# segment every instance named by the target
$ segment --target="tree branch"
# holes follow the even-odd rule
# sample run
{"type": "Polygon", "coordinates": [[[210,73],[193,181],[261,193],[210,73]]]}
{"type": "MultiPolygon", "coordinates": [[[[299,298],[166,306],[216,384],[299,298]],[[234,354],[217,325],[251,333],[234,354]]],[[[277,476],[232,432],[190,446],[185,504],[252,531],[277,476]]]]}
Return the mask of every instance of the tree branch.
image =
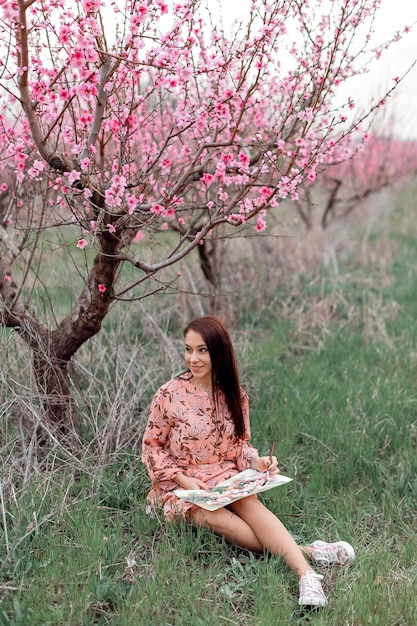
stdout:
{"type": "Polygon", "coordinates": [[[37,116],[31,100],[28,83],[29,63],[29,52],[28,35],[26,15],[27,8],[32,4],[34,0],[29,0],[26,2],[19,0],[19,19],[16,28],[16,37],[18,44],[18,68],[20,74],[18,84],[22,105],[27,116],[32,136],[41,155],[49,164],[54,152],[49,145],[45,142],[37,116]]]}
{"type": "Polygon", "coordinates": [[[106,105],[108,97],[108,93],[105,89],[107,78],[111,70],[111,63],[108,55],[104,55],[104,59],[100,71],[100,75],[95,112],[92,126],[87,140],[87,144],[80,156],[79,160],[88,156],[89,148],[96,143],[103,122],[106,105]]]}

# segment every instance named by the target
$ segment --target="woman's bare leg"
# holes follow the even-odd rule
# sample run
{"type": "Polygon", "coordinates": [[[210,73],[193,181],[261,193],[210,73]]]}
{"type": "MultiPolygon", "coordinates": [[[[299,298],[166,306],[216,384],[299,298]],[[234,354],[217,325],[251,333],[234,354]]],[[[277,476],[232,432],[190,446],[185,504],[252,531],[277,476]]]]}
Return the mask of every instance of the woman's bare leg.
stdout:
{"type": "Polygon", "coordinates": [[[274,555],[282,557],[291,570],[299,577],[303,576],[307,571],[313,571],[311,567],[307,562],[304,555],[310,556],[312,551],[308,548],[300,548],[280,520],[253,495],[235,502],[230,507],[236,514],[240,518],[251,528],[264,549],[269,551],[274,555]]]}
{"type": "Polygon", "coordinates": [[[307,556],[311,555],[310,549],[299,547],[280,520],[259,501],[256,496],[249,496],[230,505],[230,510],[223,508],[213,511],[209,511],[199,508],[190,512],[190,518],[195,525],[202,527],[207,526],[214,532],[223,537],[229,542],[240,547],[261,553],[267,550],[277,556],[283,557],[290,569],[300,577],[312,569],[304,558],[303,551],[307,556]]]}
{"type": "Polygon", "coordinates": [[[214,511],[208,511],[200,508],[189,512],[190,519],[194,525],[201,527],[209,527],[212,531],[226,539],[230,543],[251,551],[262,553],[264,548],[251,528],[246,522],[231,511],[225,508],[221,508],[214,511]]]}

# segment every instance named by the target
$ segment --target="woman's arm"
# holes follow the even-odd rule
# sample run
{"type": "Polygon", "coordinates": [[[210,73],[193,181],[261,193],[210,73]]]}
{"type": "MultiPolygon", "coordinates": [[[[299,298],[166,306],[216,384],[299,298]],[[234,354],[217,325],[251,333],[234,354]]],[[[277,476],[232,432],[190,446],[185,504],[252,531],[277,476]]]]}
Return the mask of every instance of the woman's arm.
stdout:
{"type": "Polygon", "coordinates": [[[144,433],[142,443],[142,461],[146,466],[152,482],[160,484],[166,481],[174,481],[176,476],[182,473],[182,469],[170,453],[168,448],[169,442],[169,436],[171,429],[169,415],[170,395],[168,391],[160,389],[155,395],[152,401],[148,421],[144,433]]]}
{"type": "Polygon", "coordinates": [[[169,452],[168,447],[169,436],[171,428],[169,414],[170,397],[167,393],[159,391],[155,396],[150,407],[150,413],[147,425],[143,436],[142,447],[142,460],[146,466],[152,482],[157,483],[163,488],[165,481],[175,482],[180,487],[184,489],[208,489],[207,485],[202,481],[198,479],[189,477],[182,473],[184,468],[179,467],[175,460],[169,452]]]}

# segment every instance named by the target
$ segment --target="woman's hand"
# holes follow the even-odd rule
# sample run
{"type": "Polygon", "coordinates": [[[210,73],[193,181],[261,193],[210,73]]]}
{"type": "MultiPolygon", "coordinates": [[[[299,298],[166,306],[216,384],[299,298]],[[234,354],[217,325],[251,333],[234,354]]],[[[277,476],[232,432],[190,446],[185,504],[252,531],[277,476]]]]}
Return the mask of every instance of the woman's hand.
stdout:
{"type": "Polygon", "coordinates": [[[191,490],[201,489],[205,490],[209,490],[209,488],[204,482],[200,480],[195,478],[189,477],[183,474],[179,474],[173,479],[182,489],[191,490]]]}
{"type": "Polygon", "coordinates": [[[251,468],[256,470],[260,472],[265,472],[268,470],[270,476],[281,473],[279,472],[277,458],[274,456],[271,457],[267,456],[263,456],[261,457],[253,457],[251,460],[251,468]]]}

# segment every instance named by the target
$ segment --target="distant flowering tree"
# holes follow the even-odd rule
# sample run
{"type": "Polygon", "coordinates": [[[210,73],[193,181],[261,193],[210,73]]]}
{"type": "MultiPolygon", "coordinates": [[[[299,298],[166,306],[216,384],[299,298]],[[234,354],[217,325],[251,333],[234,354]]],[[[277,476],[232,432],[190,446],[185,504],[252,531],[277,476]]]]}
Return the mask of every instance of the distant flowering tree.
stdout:
{"type": "Polygon", "coordinates": [[[385,47],[370,48],[373,20],[382,0],[333,0],[330,11],[326,0],[257,0],[229,37],[201,0],[0,0],[1,20],[0,103],[1,184],[0,199],[0,323],[19,330],[20,336],[32,350],[34,369],[46,416],[63,434],[72,424],[72,408],[67,365],[79,347],[99,330],[112,302],[145,296],[165,286],[162,271],[186,257],[193,250],[215,238],[220,225],[224,237],[238,229],[266,230],[269,211],[276,210],[283,199],[298,200],[300,185],[315,182],[318,170],[351,157],[353,137],[364,132],[352,98],[335,110],[334,97],[339,85],[365,68],[385,47]],[[48,268],[63,251],[74,260],[74,271],[82,277],[83,287],[73,297],[72,310],[61,319],[56,319],[53,294],[48,288],[48,268]],[[125,263],[135,269],[130,282],[122,281],[120,269],[125,263]],[[32,295],[44,290],[43,308],[36,307],[32,295]],[[44,312],[49,301],[51,313],[44,312]]]}
{"type": "Polygon", "coordinates": [[[417,175],[417,141],[397,139],[387,135],[382,136],[365,134],[362,141],[358,143],[350,158],[328,166],[318,175],[314,186],[308,181],[304,184],[295,203],[302,220],[308,228],[319,226],[324,229],[336,220],[343,219],[360,207],[370,196],[388,188],[394,188],[408,179],[417,175]]]}

